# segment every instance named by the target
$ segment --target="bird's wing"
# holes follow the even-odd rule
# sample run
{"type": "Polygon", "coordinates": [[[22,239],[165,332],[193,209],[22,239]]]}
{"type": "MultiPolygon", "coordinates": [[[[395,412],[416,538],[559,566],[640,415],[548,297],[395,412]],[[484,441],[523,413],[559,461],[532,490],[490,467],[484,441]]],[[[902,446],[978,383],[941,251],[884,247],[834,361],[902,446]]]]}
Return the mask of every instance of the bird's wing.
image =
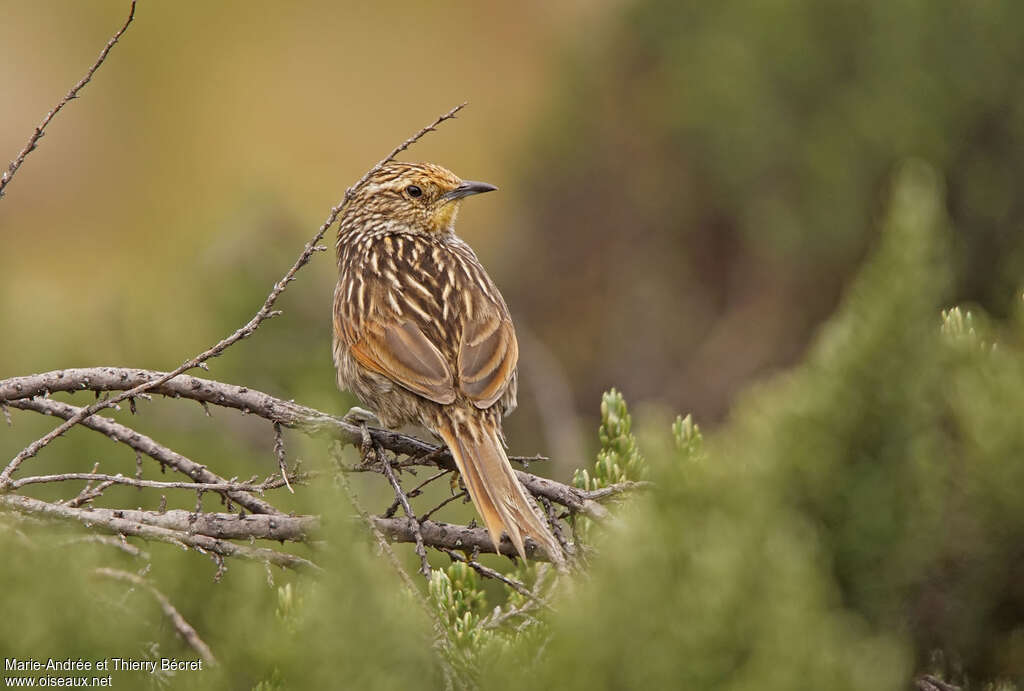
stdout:
{"type": "Polygon", "coordinates": [[[487,310],[465,323],[458,355],[458,371],[459,387],[473,402],[477,408],[486,409],[493,405],[506,391],[515,373],[518,357],[518,345],[512,323],[503,304],[495,304],[496,310],[487,310]]]}
{"type": "Polygon", "coordinates": [[[449,366],[435,345],[430,342],[419,327],[412,321],[388,320],[367,325],[358,341],[351,345],[351,352],[355,359],[366,368],[383,375],[402,386],[435,402],[446,405],[456,398],[449,366]]]}
{"type": "Polygon", "coordinates": [[[349,297],[339,300],[335,316],[339,321],[335,329],[359,364],[430,400],[442,404],[453,403],[458,389],[480,409],[490,408],[504,395],[514,377],[518,358],[518,345],[508,309],[488,276],[468,246],[456,245],[442,252],[421,251],[419,264],[406,266],[404,271],[373,275],[366,272],[351,275],[342,291],[349,297]],[[438,278],[447,276],[448,284],[438,278]]]}
{"type": "Polygon", "coordinates": [[[362,272],[353,272],[344,276],[335,297],[335,335],[348,349],[354,359],[364,367],[423,397],[441,404],[451,403],[455,398],[454,378],[451,367],[436,345],[425,334],[423,320],[412,310],[403,308],[403,293],[378,276],[362,272]]]}

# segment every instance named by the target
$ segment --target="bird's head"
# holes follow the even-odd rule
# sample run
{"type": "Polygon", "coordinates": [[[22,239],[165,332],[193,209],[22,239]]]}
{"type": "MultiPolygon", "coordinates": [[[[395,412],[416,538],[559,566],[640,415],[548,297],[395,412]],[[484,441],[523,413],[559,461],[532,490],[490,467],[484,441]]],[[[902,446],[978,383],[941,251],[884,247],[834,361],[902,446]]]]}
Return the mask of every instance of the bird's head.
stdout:
{"type": "Polygon", "coordinates": [[[373,175],[358,189],[350,202],[346,216],[358,223],[381,221],[397,222],[411,230],[432,233],[452,232],[461,201],[465,197],[498,189],[487,183],[463,180],[447,169],[434,164],[398,162],[393,161],[385,165],[373,175]]]}

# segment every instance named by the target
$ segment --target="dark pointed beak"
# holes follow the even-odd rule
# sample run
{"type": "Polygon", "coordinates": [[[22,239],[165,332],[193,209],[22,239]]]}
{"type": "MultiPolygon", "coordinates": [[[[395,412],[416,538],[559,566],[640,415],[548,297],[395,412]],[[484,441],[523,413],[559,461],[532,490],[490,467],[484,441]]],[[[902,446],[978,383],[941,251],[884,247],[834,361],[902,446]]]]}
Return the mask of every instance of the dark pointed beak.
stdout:
{"type": "Polygon", "coordinates": [[[442,196],[443,200],[452,201],[473,195],[497,190],[497,187],[488,183],[476,181],[471,181],[467,180],[462,182],[459,186],[442,196]]]}

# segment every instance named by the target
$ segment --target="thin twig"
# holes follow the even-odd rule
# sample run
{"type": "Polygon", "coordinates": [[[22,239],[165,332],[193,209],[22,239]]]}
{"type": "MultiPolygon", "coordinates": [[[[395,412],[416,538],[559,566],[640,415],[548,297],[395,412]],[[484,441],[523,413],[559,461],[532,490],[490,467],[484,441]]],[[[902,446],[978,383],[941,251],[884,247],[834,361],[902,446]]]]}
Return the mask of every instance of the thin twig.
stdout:
{"type": "Polygon", "coordinates": [[[510,619],[517,617],[523,617],[525,623],[538,621],[530,614],[543,605],[548,607],[540,595],[544,587],[544,583],[548,575],[555,572],[546,564],[538,564],[537,573],[531,593],[534,599],[529,599],[521,605],[502,611],[497,609],[488,617],[479,624],[483,629],[493,629],[501,626],[510,619]]]}
{"type": "Polygon", "coordinates": [[[572,555],[574,551],[572,547],[567,541],[561,529],[557,515],[550,500],[545,497],[538,497],[538,501],[543,505],[551,530],[559,544],[564,555],[572,555]]]}
{"type": "Polygon", "coordinates": [[[549,606],[538,598],[521,582],[497,571],[481,564],[475,560],[469,559],[455,551],[447,548],[439,548],[439,550],[445,553],[454,561],[465,563],[483,576],[497,580],[509,586],[530,600],[542,606],[548,607],[549,606]]]}
{"type": "Polygon", "coordinates": [[[94,574],[111,579],[128,582],[149,592],[158,602],[161,608],[179,634],[209,665],[213,666],[217,665],[217,661],[211,650],[194,629],[173,605],[165,595],[149,582],[137,575],[123,570],[101,567],[93,570],[94,574]]]}
{"type": "Polygon", "coordinates": [[[453,118],[467,104],[463,103],[444,114],[401,144],[372,168],[354,185],[348,188],[339,204],[332,208],[326,220],[306,245],[293,265],[274,286],[262,305],[247,323],[213,346],[185,362],[176,369],[148,382],[82,409],[72,417],[19,452],[0,473],[0,489],[7,485],[21,464],[70,428],[99,411],[114,406],[121,401],[148,391],[182,373],[194,368],[219,355],[230,346],[254,333],[263,321],[279,314],[272,307],[299,270],[308,263],[314,253],[322,249],[318,243],[337,219],[345,205],[351,200],[359,186],[396,156],[446,120],[453,118]]]}
{"type": "Polygon", "coordinates": [[[289,482],[287,471],[287,465],[283,437],[282,429],[279,422],[274,422],[273,426],[275,437],[274,449],[283,481],[290,493],[294,494],[294,490],[289,482]]]}
{"type": "Polygon", "coordinates": [[[103,63],[111,50],[125,32],[134,19],[136,1],[132,0],[127,18],[123,25],[107,43],[100,53],[98,58],[84,76],[44,118],[40,124],[35,128],[26,145],[11,163],[0,179],[0,198],[4,197],[4,189],[21,166],[29,154],[36,148],[39,141],[44,135],[44,131],[54,117],[72,100],[77,98],[78,94],[90,80],[103,63]]]}
{"type": "MultiPolygon", "coordinates": [[[[411,499],[421,494],[422,489],[436,480],[451,472],[446,469],[442,469],[422,482],[410,491],[406,493],[406,496],[411,499]]],[[[396,498],[383,515],[387,517],[392,517],[400,504],[399,498],[396,498]]]]}
{"type": "Polygon", "coordinates": [[[401,486],[390,464],[389,460],[379,447],[375,447],[375,454],[382,465],[384,474],[388,479],[406,515],[410,520],[416,546],[415,550],[420,559],[420,573],[429,581],[431,572],[420,527],[406,495],[401,486]]]}
{"type": "Polygon", "coordinates": [[[448,504],[458,499],[468,496],[466,491],[464,489],[458,493],[456,493],[442,501],[441,503],[431,509],[418,519],[421,523],[427,520],[435,513],[448,504]]]}
{"type": "MultiPolygon", "coordinates": [[[[170,489],[184,489],[194,491],[237,492],[261,492],[265,490],[279,488],[287,485],[283,479],[271,478],[259,484],[228,482],[207,483],[142,480],[120,474],[111,475],[100,473],[64,473],[49,475],[27,477],[12,481],[9,488],[13,491],[27,485],[79,480],[96,481],[112,484],[126,485],[141,488],[170,489]]],[[[298,483],[307,480],[307,475],[295,477],[298,483]]]]}
{"type": "MultiPolygon", "coordinates": [[[[369,529],[382,553],[386,558],[412,596],[421,607],[433,624],[438,645],[449,646],[450,642],[446,628],[440,621],[421,591],[417,588],[412,578],[402,566],[383,532],[377,526],[377,517],[371,516],[362,506],[352,488],[345,473],[339,471],[336,476],[338,483],[346,494],[355,510],[369,529]]],[[[341,464],[340,446],[334,443],[330,451],[332,458],[337,465],[341,464]]]]}
{"type": "Polygon", "coordinates": [[[93,543],[106,545],[114,547],[133,557],[148,561],[150,558],[149,554],[128,542],[123,535],[119,536],[97,535],[84,535],[70,538],[63,543],[65,544],[88,543],[93,543]]]}
{"type": "Polygon", "coordinates": [[[599,501],[612,496],[626,492],[650,489],[654,488],[654,483],[649,481],[626,481],[617,483],[599,489],[587,491],[581,491],[581,495],[591,500],[599,501]]]}

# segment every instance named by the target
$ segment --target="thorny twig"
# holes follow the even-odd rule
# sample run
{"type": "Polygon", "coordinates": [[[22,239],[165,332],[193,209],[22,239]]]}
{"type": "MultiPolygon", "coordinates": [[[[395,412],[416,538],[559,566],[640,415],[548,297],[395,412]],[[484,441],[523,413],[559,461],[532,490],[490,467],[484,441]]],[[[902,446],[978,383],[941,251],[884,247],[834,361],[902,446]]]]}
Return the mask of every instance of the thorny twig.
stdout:
{"type": "MultiPolygon", "coordinates": [[[[411,524],[416,544],[416,552],[420,559],[420,573],[429,581],[431,572],[420,527],[406,495],[399,482],[384,452],[378,447],[374,447],[374,454],[382,467],[385,475],[389,481],[411,524]]],[[[368,432],[365,437],[369,438],[368,432]]]]}
{"type": "Polygon", "coordinates": [[[435,513],[448,504],[462,498],[468,497],[468,493],[464,490],[453,494],[445,499],[439,504],[428,511],[421,517],[419,519],[420,522],[425,522],[435,513]]]}
{"type": "MultiPolygon", "coordinates": [[[[417,497],[426,486],[443,476],[452,472],[446,469],[442,469],[425,480],[408,492],[406,493],[406,497],[411,499],[417,497]]],[[[397,509],[400,505],[400,498],[396,498],[384,513],[384,517],[392,517],[397,509]]]]}
{"type": "Polygon", "coordinates": [[[529,600],[534,601],[539,605],[547,607],[548,605],[535,596],[524,584],[517,580],[481,564],[474,559],[470,559],[455,551],[447,548],[440,548],[440,550],[446,554],[454,561],[465,563],[483,576],[497,580],[507,585],[524,596],[529,600]]]}
{"type": "MultiPolygon", "coordinates": [[[[120,474],[111,475],[100,473],[63,473],[50,475],[25,477],[11,482],[10,490],[17,490],[27,485],[69,481],[73,480],[102,481],[109,487],[114,484],[126,485],[140,488],[171,489],[185,489],[194,491],[237,492],[254,492],[261,493],[266,490],[287,486],[286,480],[272,477],[259,484],[232,482],[210,483],[184,482],[173,482],[142,480],[120,474]]],[[[295,478],[296,482],[303,482],[308,479],[309,474],[304,474],[295,478]]]]}
{"type": "MultiPolygon", "coordinates": [[[[379,528],[374,517],[369,514],[362,506],[351,487],[345,472],[340,471],[342,465],[340,444],[334,443],[331,449],[331,458],[339,469],[336,475],[337,482],[346,494],[352,505],[369,529],[382,553],[395,571],[404,585],[432,623],[435,635],[434,645],[441,648],[448,648],[451,644],[448,632],[423,594],[416,586],[411,577],[402,566],[386,538],[379,528]]],[[[442,654],[443,671],[447,680],[454,674],[442,654]]]]}
{"type": "Polygon", "coordinates": [[[210,665],[216,665],[217,661],[211,650],[194,629],[173,605],[167,597],[153,585],[138,575],[118,569],[104,568],[95,568],[93,574],[114,580],[123,581],[146,590],[156,599],[164,613],[182,638],[210,665]]]}
{"type": "Polygon", "coordinates": [[[274,449],[283,481],[290,493],[294,494],[294,490],[289,482],[287,471],[287,465],[284,445],[282,428],[279,422],[274,422],[273,426],[275,438],[274,449]]]}
{"type": "MultiPolygon", "coordinates": [[[[149,456],[164,466],[169,467],[189,477],[196,483],[217,484],[227,484],[226,480],[205,467],[128,427],[103,416],[95,416],[80,421],[82,426],[103,434],[149,456]]],[[[20,399],[8,402],[12,407],[70,419],[79,411],[83,409],[50,399],[20,399]]],[[[225,497],[255,513],[268,514],[280,514],[281,512],[265,501],[248,493],[228,490],[224,492],[225,497]]]]}
{"type": "Polygon", "coordinates": [[[134,536],[149,540],[165,542],[204,553],[211,552],[224,556],[234,556],[250,560],[265,562],[292,569],[319,571],[319,567],[309,560],[299,556],[270,549],[241,545],[207,535],[146,524],[126,517],[132,512],[108,509],[104,510],[75,508],[15,494],[0,494],[0,508],[27,513],[35,516],[67,521],[76,521],[88,527],[116,535],[134,536]]]}
{"type": "Polygon", "coordinates": [[[103,63],[111,50],[128,28],[134,18],[136,6],[136,1],[131,0],[128,17],[122,26],[107,43],[100,53],[98,58],[88,70],[83,78],[69,90],[69,91],[53,109],[49,111],[40,124],[35,128],[26,145],[9,165],[0,180],[0,198],[4,197],[4,189],[24,162],[27,157],[37,146],[39,141],[44,135],[44,131],[54,117],[72,100],[77,98],[78,94],[92,78],[95,73],[103,63]]]}

